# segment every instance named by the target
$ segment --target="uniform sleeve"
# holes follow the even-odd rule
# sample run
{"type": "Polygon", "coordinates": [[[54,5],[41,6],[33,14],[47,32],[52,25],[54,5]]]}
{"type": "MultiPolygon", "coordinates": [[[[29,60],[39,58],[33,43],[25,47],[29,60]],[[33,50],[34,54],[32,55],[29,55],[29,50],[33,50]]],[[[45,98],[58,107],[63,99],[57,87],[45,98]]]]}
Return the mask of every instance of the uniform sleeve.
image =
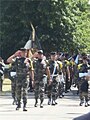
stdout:
{"type": "Polygon", "coordinates": [[[78,66],[78,70],[80,70],[82,64],[79,64],[78,66]]]}
{"type": "Polygon", "coordinates": [[[58,61],[57,61],[59,65],[59,66],[61,70],[63,66],[62,62],[58,61]]]}

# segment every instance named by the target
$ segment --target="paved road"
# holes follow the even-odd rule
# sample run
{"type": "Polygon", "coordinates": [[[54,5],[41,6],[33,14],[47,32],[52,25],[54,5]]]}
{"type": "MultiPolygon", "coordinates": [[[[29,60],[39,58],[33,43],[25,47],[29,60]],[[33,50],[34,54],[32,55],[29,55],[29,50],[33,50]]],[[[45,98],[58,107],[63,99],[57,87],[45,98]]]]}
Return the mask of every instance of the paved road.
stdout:
{"type": "Polygon", "coordinates": [[[77,95],[76,96],[74,89],[73,92],[68,92],[70,93],[65,94],[65,97],[61,99],[62,98],[58,98],[58,101],[57,99],[58,104],[55,106],[47,105],[47,97],[44,101],[44,108],[40,108],[38,103],[38,107],[36,109],[34,106],[34,98],[33,93],[29,93],[28,98],[28,102],[27,107],[28,111],[27,112],[23,112],[21,108],[19,111],[17,111],[15,110],[16,106],[14,105],[12,105],[12,101],[11,94],[9,93],[3,94],[3,93],[1,94],[0,92],[0,120],[72,120],[73,118],[89,112],[90,110],[90,106],[88,107],[83,107],[85,106],[80,107],[79,104],[79,99],[77,95]]]}

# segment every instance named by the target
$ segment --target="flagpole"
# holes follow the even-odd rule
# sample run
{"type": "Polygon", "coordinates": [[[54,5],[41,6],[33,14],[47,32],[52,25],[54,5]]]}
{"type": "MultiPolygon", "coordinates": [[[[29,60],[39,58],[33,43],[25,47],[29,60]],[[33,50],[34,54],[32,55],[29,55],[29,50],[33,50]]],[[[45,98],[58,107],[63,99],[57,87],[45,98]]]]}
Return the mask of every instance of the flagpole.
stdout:
{"type": "Polygon", "coordinates": [[[32,23],[30,21],[30,23],[32,30],[32,48],[34,48],[35,38],[35,29],[32,23]]]}

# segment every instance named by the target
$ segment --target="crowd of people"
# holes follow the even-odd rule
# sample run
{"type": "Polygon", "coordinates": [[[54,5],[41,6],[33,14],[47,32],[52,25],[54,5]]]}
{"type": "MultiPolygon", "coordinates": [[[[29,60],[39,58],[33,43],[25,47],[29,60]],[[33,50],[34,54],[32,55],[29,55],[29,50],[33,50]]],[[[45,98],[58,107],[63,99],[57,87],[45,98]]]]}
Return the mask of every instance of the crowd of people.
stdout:
{"type": "MultiPolygon", "coordinates": [[[[33,56],[31,57],[27,57],[27,50],[24,48],[20,48],[19,53],[20,54],[14,54],[6,60],[9,65],[9,78],[11,81],[12,95],[13,101],[14,99],[13,104],[16,104],[16,110],[20,110],[18,109],[21,108],[21,99],[23,99],[23,111],[27,111],[26,107],[27,103],[27,93],[30,92],[34,92],[35,99],[35,103],[34,106],[37,107],[38,105],[38,99],[40,99],[40,108],[43,108],[44,96],[47,95],[48,100],[47,104],[55,106],[57,104],[57,98],[61,98],[64,97],[64,93],[66,93],[70,91],[72,85],[78,88],[77,95],[78,93],[80,100],[80,104],[78,105],[82,106],[84,102],[85,103],[85,107],[89,106],[88,102],[90,99],[88,93],[89,85],[88,81],[90,80],[90,55],[88,55],[84,53],[77,55],[73,55],[70,57],[68,53],[63,53],[51,52],[48,57],[44,55],[43,50],[37,50],[33,56]]],[[[0,91],[2,91],[2,84],[4,72],[5,65],[3,60],[1,58],[0,60],[0,91]]]]}

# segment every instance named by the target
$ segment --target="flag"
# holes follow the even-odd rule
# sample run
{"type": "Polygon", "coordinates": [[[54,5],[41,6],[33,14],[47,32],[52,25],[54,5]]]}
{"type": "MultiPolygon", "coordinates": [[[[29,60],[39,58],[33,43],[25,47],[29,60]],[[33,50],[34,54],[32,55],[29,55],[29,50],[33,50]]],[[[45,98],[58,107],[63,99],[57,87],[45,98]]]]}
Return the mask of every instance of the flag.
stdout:
{"type": "Polygon", "coordinates": [[[38,39],[38,38],[35,33],[35,29],[32,23],[30,21],[30,23],[32,30],[32,35],[29,36],[29,39],[26,43],[24,47],[24,48],[29,50],[30,49],[34,48],[35,49],[41,49],[41,45],[38,39]]]}
{"type": "Polygon", "coordinates": [[[80,63],[79,62],[79,55],[76,55],[73,57],[76,64],[80,63]]]}
{"type": "Polygon", "coordinates": [[[27,49],[31,49],[32,47],[32,40],[28,40],[25,45],[24,48],[27,49]]]}

